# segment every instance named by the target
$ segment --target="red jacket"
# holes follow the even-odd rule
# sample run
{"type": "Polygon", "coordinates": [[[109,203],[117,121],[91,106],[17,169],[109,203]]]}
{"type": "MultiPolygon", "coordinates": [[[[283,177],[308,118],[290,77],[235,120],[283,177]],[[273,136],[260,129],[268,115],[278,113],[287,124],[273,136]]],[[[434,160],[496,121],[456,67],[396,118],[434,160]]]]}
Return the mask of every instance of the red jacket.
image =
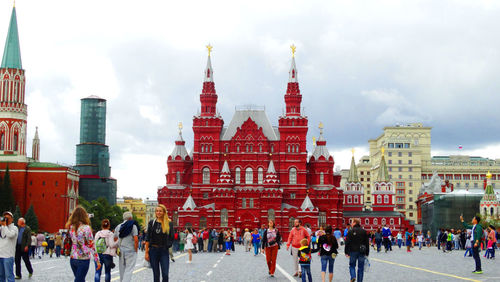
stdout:
{"type": "Polygon", "coordinates": [[[209,238],[209,232],[205,230],[206,231],[204,231],[202,236],[203,240],[208,240],[209,238]]]}
{"type": "Polygon", "coordinates": [[[291,245],[295,248],[300,248],[301,246],[300,241],[305,238],[307,239],[310,244],[310,236],[306,229],[302,226],[298,229],[294,227],[290,232],[287,242],[287,248],[291,245]]]}

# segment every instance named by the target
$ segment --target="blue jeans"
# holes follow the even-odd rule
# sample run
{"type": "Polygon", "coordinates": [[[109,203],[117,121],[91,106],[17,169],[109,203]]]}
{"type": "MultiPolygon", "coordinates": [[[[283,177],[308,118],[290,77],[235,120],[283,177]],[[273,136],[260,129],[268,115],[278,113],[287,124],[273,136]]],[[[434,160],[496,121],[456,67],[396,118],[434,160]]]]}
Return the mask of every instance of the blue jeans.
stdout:
{"type": "Polygon", "coordinates": [[[15,281],[14,276],[14,257],[9,257],[11,258],[0,258],[0,281],[2,282],[4,281],[13,282],[15,281]]]}
{"type": "Polygon", "coordinates": [[[380,239],[376,239],[377,251],[378,252],[380,252],[381,248],[382,240],[380,239]]]}
{"type": "Polygon", "coordinates": [[[363,280],[365,256],[366,255],[362,255],[360,252],[352,252],[348,255],[350,255],[349,267],[351,279],[356,277],[356,261],[358,266],[357,275],[357,280],[355,281],[362,282],[363,280]]]}
{"type": "Polygon", "coordinates": [[[334,261],[336,260],[332,258],[330,254],[330,256],[326,255],[322,255],[324,256],[321,256],[321,272],[326,272],[327,264],[328,266],[328,271],[329,273],[333,273],[334,265],[334,261]]]}
{"type": "Polygon", "coordinates": [[[95,262],[96,267],[95,276],[94,280],[96,281],[94,282],[99,282],[103,268],[105,268],[105,282],[110,282],[111,280],[111,266],[113,262],[113,258],[111,255],[103,254],[97,254],[99,255],[99,259],[101,263],[101,267],[98,271],[97,269],[97,265],[95,262]]]}
{"type": "Polygon", "coordinates": [[[255,242],[253,243],[254,249],[254,254],[257,255],[259,251],[260,242],[255,242]]]}
{"type": "Polygon", "coordinates": [[[210,252],[211,252],[212,248],[213,240],[209,240],[208,244],[208,248],[207,251],[210,252]]]}
{"type": "Polygon", "coordinates": [[[472,248],[466,248],[466,250],[464,254],[464,257],[467,256],[468,253],[470,257],[471,255],[472,257],[472,248]]]}
{"type": "Polygon", "coordinates": [[[301,274],[302,282],[306,282],[306,275],[307,277],[309,282],[312,282],[312,277],[310,268],[310,264],[300,264],[301,270],[302,276],[301,274]]]}
{"type": "Polygon", "coordinates": [[[402,244],[402,239],[397,239],[398,247],[401,248],[402,244]]]}
{"type": "Polygon", "coordinates": [[[151,267],[153,271],[154,282],[160,282],[160,268],[161,266],[162,280],[168,282],[169,268],[169,253],[168,248],[160,248],[151,246],[149,249],[149,254],[151,267]]]}
{"type": "Polygon", "coordinates": [[[56,257],[60,257],[61,253],[61,246],[57,246],[55,247],[56,257]]]}
{"type": "Polygon", "coordinates": [[[75,277],[74,282],[85,282],[85,278],[89,269],[90,261],[89,259],[81,259],[83,260],[76,259],[72,259],[71,257],[70,261],[70,265],[72,270],[75,277]]]}

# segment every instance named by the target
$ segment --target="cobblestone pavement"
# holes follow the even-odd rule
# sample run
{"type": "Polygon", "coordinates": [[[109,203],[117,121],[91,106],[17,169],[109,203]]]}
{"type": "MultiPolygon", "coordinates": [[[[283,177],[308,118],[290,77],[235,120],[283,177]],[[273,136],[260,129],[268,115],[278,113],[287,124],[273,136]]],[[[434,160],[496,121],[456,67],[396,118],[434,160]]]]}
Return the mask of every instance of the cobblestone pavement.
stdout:
{"type": "MultiPolygon", "coordinates": [[[[450,253],[443,253],[435,248],[424,248],[420,250],[416,248],[410,253],[396,247],[394,251],[377,253],[372,250],[369,257],[371,264],[369,271],[365,273],[365,281],[500,281],[500,261],[482,259],[484,275],[476,275],[471,273],[474,268],[474,260],[469,257],[463,258],[463,251],[454,251],[450,253]]],[[[268,276],[267,266],[263,255],[254,256],[252,252],[245,252],[242,247],[237,246],[236,251],[229,256],[224,255],[224,253],[203,253],[193,254],[193,264],[186,264],[187,254],[176,254],[176,262],[170,264],[170,281],[300,281],[300,279],[290,276],[294,274],[291,254],[283,248],[279,251],[277,262],[279,266],[273,279],[268,276]]],[[[73,280],[68,258],[45,258],[32,260],[35,273],[29,281],[39,281],[50,282],[62,281],[67,282],[73,280]]],[[[334,281],[349,281],[348,260],[341,251],[335,262],[334,275],[334,281]]],[[[138,256],[138,260],[135,268],[133,281],[152,281],[152,270],[143,266],[144,253],[140,252],[138,256]]],[[[311,268],[314,281],[321,281],[320,258],[314,253],[311,268]]],[[[116,268],[112,272],[112,281],[119,281],[118,263],[115,257],[116,268]]],[[[86,281],[93,281],[95,267],[91,265],[86,281]]],[[[23,263],[23,280],[28,280],[28,276],[23,263]]],[[[101,278],[104,282],[104,273],[101,278]]]]}

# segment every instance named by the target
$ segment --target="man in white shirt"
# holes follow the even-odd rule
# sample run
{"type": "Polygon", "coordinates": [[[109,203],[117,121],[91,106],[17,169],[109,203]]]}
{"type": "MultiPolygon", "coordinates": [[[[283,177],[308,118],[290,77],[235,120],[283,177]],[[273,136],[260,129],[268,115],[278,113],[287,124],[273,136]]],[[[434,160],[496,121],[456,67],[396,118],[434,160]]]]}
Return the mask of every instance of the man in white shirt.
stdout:
{"type": "Polygon", "coordinates": [[[14,282],[14,259],[16,247],[17,238],[18,234],[18,229],[13,223],[13,216],[11,212],[5,211],[2,216],[3,221],[0,221],[0,281],[14,282]]]}
{"type": "Polygon", "coordinates": [[[120,247],[119,263],[120,281],[132,281],[133,270],[135,266],[137,258],[138,242],[138,233],[139,231],[136,225],[131,212],[127,211],[123,215],[124,222],[120,224],[115,228],[115,232],[114,237],[119,239],[119,249],[120,247]]]}

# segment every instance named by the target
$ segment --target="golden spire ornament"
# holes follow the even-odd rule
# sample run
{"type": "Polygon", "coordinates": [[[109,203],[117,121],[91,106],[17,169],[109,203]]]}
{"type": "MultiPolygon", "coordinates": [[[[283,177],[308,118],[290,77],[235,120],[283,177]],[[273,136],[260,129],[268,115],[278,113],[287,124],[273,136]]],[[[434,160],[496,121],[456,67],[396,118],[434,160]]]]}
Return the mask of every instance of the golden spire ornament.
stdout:
{"type": "Polygon", "coordinates": [[[352,156],[354,156],[355,150],[353,147],[351,150],[352,154],[352,156]]]}
{"type": "Polygon", "coordinates": [[[211,56],[211,52],[213,48],[213,45],[212,47],[209,43],[207,46],[206,44],[206,47],[208,51],[208,56],[210,57],[211,56]]]}
{"type": "Polygon", "coordinates": [[[178,124],[178,128],[180,134],[182,132],[183,126],[182,122],[180,122],[178,124]]]}
{"type": "Polygon", "coordinates": [[[293,43],[290,47],[292,52],[292,57],[295,57],[296,47],[293,43]]]}
{"type": "Polygon", "coordinates": [[[385,148],[383,147],[382,146],[381,151],[381,152],[383,156],[385,152],[385,148]]]}

